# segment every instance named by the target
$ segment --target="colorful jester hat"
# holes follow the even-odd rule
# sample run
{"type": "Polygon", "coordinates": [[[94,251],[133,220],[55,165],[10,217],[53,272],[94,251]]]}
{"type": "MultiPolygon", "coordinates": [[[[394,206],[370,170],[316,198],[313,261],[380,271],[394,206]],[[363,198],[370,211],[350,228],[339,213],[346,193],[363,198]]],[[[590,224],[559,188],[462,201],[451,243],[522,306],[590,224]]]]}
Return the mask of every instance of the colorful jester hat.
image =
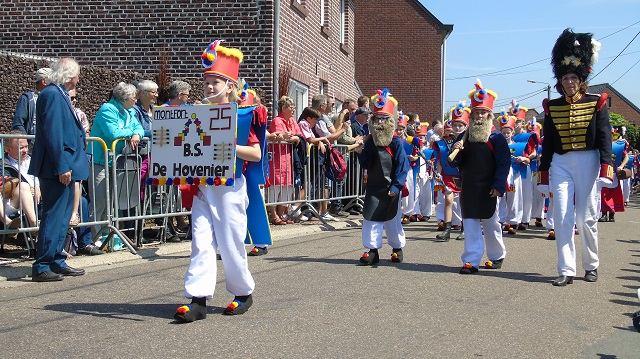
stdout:
{"type": "Polygon", "coordinates": [[[238,91],[238,97],[240,100],[239,107],[247,107],[257,105],[257,96],[254,90],[250,89],[248,83],[242,78],[239,83],[241,90],[238,91]]]}
{"type": "Polygon", "coordinates": [[[220,45],[224,40],[215,40],[206,47],[201,56],[201,61],[204,68],[204,76],[217,76],[237,84],[238,82],[239,68],[240,64],[243,60],[243,53],[238,49],[224,47],[220,45]]]}
{"type": "Polygon", "coordinates": [[[527,123],[526,128],[527,132],[536,134],[538,139],[540,139],[541,133],[541,126],[537,121],[536,117],[534,117],[527,123]]]}
{"type": "Polygon", "coordinates": [[[486,89],[483,87],[481,82],[478,78],[474,86],[475,88],[469,92],[469,97],[471,101],[471,109],[485,109],[489,111],[493,111],[494,104],[498,97],[494,91],[486,89]]]}
{"type": "Polygon", "coordinates": [[[398,111],[397,114],[398,114],[398,118],[397,122],[398,126],[403,126],[405,129],[408,125],[408,116],[404,115],[404,112],[402,111],[398,111]]]}
{"type": "Polygon", "coordinates": [[[461,122],[468,126],[470,119],[470,114],[471,110],[467,107],[464,101],[460,101],[457,106],[451,109],[451,121],[461,122]]]}
{"type": "Polygon", "coordinates": [[[501,128],[510,128],[515,131],[516,116],[511,115],[503,108],[498,118],[498,122],[499,122],[501,128]]]}
{"type": "Polygon", "coordinates": [[[371,96],[372,107],[372,111],[374,115],[378,114],[387,115],[393,117],[397,116],[397,109],[398,103],[396,99],[392,97],[392,96],[387,88],[377,91],[377,94],[371,96]]]}
{"type": "Polygon", "coordinates": [[[598,41],[594,39],[592,33],[574,33],[571,28],[566,28],[558,38],[552,50],[551,63],[555,77],[559,82],[565,74],[572,73],[578,76],[581,81],[586,81],[592,70],[592,66],[597,62],[599,52],[601,45],[598,41]]]}
{"type": "Polygon", "coordinates": [[[511,108],[510,106],[509,113],[513,116],[514,116],[519,120],[525,120],[528,109],[524,107],[521,107],[517,101],[518,100],[512,99],[511,104],[511,108]]]}

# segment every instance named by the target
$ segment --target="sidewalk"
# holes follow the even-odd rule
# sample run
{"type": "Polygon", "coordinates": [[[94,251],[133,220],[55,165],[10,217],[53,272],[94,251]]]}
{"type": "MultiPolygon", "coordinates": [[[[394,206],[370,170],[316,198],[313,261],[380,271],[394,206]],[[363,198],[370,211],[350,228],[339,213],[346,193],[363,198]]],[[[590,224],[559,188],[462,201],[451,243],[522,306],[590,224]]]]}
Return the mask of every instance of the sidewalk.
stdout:
{"type": "MultiPolygon", "coordinates": [[[[70,266],[84,269],[88,272],[96,272],[113,268],[138,264],[143,261],[163,260],[183,257],[189,255],[191,243],[189,240],[178,243],[150,244],[138,249],[138,253],[134,255],[125,250],[98,256],[77,256],[68,261],[70,266]]],[[[326,225],[317,220],[304,223],[280,226],[271,226],[272,238],[274,242],[283,239],[305,236],[322,232],[335,231],[360,227],[362,222],[361,217],[351,216],[336,222],[330,222],[326,225]]],[[[18,260],[14,262],[0,265],[0,282],[16,280],[30,282],[32,260],[18,260]]]]}

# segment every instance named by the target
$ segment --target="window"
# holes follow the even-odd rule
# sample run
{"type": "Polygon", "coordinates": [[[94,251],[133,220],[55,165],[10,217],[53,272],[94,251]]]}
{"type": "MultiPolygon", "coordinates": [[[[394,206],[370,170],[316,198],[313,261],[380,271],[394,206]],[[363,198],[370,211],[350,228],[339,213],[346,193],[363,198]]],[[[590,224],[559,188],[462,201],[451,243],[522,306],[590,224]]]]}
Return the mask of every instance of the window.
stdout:
{"type": "Polygon", "coordinates": [[[347,38],[347,10],[346,6],[347,4],[347,0],[341,0],[340,3],[340,40],[339,40],[341,44],[346,44],[347,38]]]}
{"type": "Polygon", "coordinates": [[[308,14],[308,10],[306,6],[306,0],[291,0],[291,6],[304,18],[309,15],[308,14]]]}
{"type": "Polygon", "coordinates": [[[321,0],[320,3],[320,26],[322,27],[326,26],[326,19],[327,15],[325,9],[326,4],[328,0],[321,0]]]}
{"type": "Polygon", "coordinates": [[[320,93],[318,94],[328,94],[328,82],[323,80],[320,80],[318,92],[320,93]]]}
{"type": "Polygon", "coordinates": [[[301,83],[291,79],[290,83],[288,96],[294,101],[295,110],[295,114],[296,120],[300,116],[305,107],[309,106],[308,105],[309,90],[307,86],[301,83]]]}

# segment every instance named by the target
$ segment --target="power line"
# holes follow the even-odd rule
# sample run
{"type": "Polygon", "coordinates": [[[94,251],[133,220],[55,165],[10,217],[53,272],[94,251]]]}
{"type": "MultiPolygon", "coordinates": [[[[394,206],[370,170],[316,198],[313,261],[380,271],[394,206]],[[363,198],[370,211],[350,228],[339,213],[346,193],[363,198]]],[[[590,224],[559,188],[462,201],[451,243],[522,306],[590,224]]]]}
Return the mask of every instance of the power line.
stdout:
{"type": "Polygon", "coordinates": [[[595,75],[589,80],[592,80],[596,78],[596,77],[610,66],[631,44],[640,34],[640,30],[627,44],[615,57],[613,60],[612,60],[602,69],[595,75]]]}
{"type": "MultiPolygon", "coordinates": [[[[546,92],[547,88],[546,87],[542,89],[535,92],[536,93],[531,93],[527,96],[523,97],[515,97],[515,98],[518,102],[523,101],[530,98],[534,97],[542,93],[546,92]]],[[[501,107],[507,105],[512,101],[510,100],[494,105],[497,107],[501,107]]]]}
{"type": "MultiPolygon", "coordinates": [[[[461,76],[445,79],[446,81],[453,80],[457,80],[492,75],[524,67],[539,63],[543,61],[550,60],[550,57],[545,57],[547,58],[542,59],[522,65],[512,67],[500,70],[484,73],[467,76],[461,76]]],[[[612,36],[631,27],[635,25],[640,24],[640,20],[625,27],[607,35],[597,40],[602,40],[612,36]]]]}
{"type": "Polygon", "coordinates": [[[640,63],[640,59],[637,60],[639,61],[637,61],[621,75],[614,81],[610,84],[612,85],[614,84],[623,77],[634,67],[639,63],[640,63]]]}

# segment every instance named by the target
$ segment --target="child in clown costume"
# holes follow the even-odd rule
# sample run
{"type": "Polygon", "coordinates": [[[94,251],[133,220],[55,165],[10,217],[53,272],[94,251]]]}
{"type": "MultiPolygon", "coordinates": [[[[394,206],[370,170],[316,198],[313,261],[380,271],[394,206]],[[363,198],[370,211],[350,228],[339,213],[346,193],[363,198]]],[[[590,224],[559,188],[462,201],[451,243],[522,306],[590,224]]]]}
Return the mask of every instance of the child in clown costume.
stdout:
{"type": "Polygon", "coordinates": [[[518,164],[516,161],[515,151],[513,137],[516,125],[516,118],[503,111],[498,120],[502,134],[505,138],[509,146],[511,157],[511,164],[507,178],[507,185],[506,192],[503,197],[498,197],[499,215],[499,222],[504,224],[502,230],[511,235],[515,235],[517,226],[520,224],[522,216],[522,204],[523,200],[522,183],[520,172],[517,168],[518,164]]]}
{"type": "Polygon", "coordinates": [[[398,263],[403,261],[403,248],[406,242],[404,231],[402,225],[402,213],[400,209],[400,197],[407,178],[407,174],[410,170],[407,156],[401,139],[395,136],[397,112],[397,102],[385,88],[371,98],[373,114],[369,120],[369,129],[371,136],[367,139],[359,156],[359,160],[362,168],[367,171],[367,180],[363,211],[362,238],[362,244],[368,251],[363,253],[359,260],[362,265],[376,265],[379,261],[379,255],[378,251],[382,246],[383,232],[386,232],[387,240],[392,249],[391,261],[398,263]]]}
{"type": "MultiPolygon", "coordinates": [[[[185,296],[192,300],[190,304],[179,307],[173,317],[181,324],[203,319],[207,316],[206,300],[213,297],[216,280],[216,250],[219,251],[224,269],[227,290],[234,295],[234,299],[223,312],[227,315],[236,315],[245,313],[253,303],[252,295],[255,283],[248,268],[247,255],[244,246],[248,231],[247,224],[247,212],[251,205],[249,194],[257,190],[259,196],[259,188],[249,189],[252,184],[244,175],[249,163],[259,164],[263,153],[257,133],[264,139],[264,130],[266,126],[266,113],[264,109],[251,107],[238,110],[238,120],[236,150],[237,160],[234,173],[229,174],[227,178],[217,178],[213,181],[207,181],[208,186],[196,187],[197,194],[193,200],[192,211],[192,229],[193,235],[191,261],[185,277],[185,296]]],[[[210,44],[202,54],[202,63],[205,68],[204,74],[205,100],[212,104],[227,104],[237,100],[238,70],[244,56],[240,50],[222,47],[219,40],[210,44]]],[[[262,207],[265,222],[266,215],[263,204],[253,203],[262,207]]],[[[253,216],[251,221],[264,222],[253,216]]]]}

